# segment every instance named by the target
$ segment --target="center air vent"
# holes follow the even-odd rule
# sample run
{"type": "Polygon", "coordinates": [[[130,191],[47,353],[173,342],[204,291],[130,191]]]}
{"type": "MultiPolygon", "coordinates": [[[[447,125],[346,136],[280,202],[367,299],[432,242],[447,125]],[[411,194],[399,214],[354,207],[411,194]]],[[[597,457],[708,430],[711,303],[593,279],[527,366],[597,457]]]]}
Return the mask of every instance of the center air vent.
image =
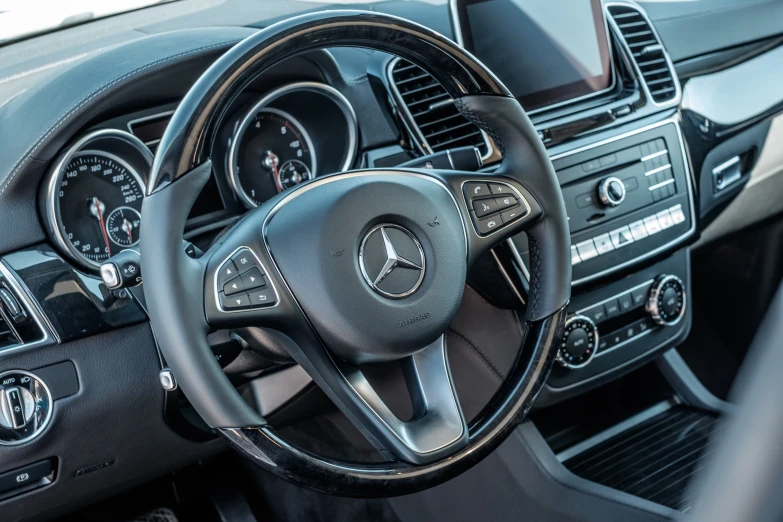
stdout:
{"type": "Polygon", "coordinates": [[[395,94],[402,113],[408,121],[415,139],[426,153],[432,153],[464,146],[478,146],[483,157],[488,154],[487,146],[488,141],[481,130],[462,116],[456,108],[452,99],[444,88],[429,74],[419,67],[403,59],[398,59],[391,63],[390,79],[396,89],[395,94]],[[407,109],[408,114],[402,109],[407,109]]]}
{"type": "Polygon", "coordinates": [[[677,80],[672,69],[671,64],[661,42],[644,13],[639,8],[621,3],[607,6],[608,11],[622,35],[642,77],[651,98],[657,104],[665,104],[674,100],[679,96],[677,80]]]}

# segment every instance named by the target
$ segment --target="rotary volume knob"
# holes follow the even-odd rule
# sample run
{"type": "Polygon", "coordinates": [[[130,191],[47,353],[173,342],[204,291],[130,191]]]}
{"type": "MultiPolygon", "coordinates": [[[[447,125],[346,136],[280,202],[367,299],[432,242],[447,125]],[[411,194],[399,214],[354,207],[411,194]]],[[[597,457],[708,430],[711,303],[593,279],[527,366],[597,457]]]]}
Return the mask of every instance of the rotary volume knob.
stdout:
{"type": "Polygon", "coordinates": [[[686,295],[685,288],[682,281],[677,277],[673,275],[660,275],[654,282],[650,291],[646,307],[654,322],[659,325],[666,326],[677,324],[681,320],[684,315],[686,307],[686,295]]]}
{"type": "Polygon", "coordinates": [[[595,353],[599,338],[597,327],[593,321],[587,317],[579,315],[575,315],[567,319],[565,326],[563,335],[557,357],[557,361],[563,366],[570,369],[580,368],[586,366],[592,359],[595,353]]]}
{"type": "Polygon", "coordinates": [[[626,196],[626,188],[622,181],[616,177],[607,177],[600,182],[598,188],[598,195],[601,202],[606,206],[612,207],[620,205],[624,200],[626,196]]]}

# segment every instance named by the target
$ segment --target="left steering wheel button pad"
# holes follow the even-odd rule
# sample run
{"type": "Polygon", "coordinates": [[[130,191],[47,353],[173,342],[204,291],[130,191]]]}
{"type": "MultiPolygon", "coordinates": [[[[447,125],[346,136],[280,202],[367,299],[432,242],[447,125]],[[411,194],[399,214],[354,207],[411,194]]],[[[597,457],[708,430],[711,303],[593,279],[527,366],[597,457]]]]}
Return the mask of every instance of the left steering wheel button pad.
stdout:
{"type": "Polygon", "coordinates": [[[232,255],[221,264],[216,281],[217,300],[220,308],[223,312],[234,312],[274,306],[277,302],[277,294],[262,265],[254,253],[246,247],[241,247],[232,255]]]}

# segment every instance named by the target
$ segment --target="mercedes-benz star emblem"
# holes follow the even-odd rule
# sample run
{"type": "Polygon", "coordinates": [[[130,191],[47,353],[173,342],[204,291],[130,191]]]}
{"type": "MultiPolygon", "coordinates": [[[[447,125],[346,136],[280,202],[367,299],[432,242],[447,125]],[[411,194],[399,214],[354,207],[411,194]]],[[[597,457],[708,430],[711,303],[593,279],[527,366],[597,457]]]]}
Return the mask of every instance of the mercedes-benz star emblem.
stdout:
{"type": "Polygon", "coordinates": [[[415,236],[408,230],[398,225],[390,224],[383,224],[374,227],[366,234],[362,241],[359,252],[359,264],[363,277],[370,287],[378,293],[384,296],[397,299],[409,296],[417,290],[423,281],[425,270],[425,257],[421,245],[415,236]]]}

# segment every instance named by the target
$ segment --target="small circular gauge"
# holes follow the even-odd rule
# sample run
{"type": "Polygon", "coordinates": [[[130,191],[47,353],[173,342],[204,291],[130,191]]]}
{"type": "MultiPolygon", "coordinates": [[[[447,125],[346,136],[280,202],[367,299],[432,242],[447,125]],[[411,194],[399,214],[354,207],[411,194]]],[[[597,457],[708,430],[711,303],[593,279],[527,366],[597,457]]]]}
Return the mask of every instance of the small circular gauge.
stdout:
{"type": "Polygon", "coordinates": [[[316,160],[311,139],[299,122],[286,112],[273,108],[265,107],[261,104],[252,108],[239,127],[232,140],[229,168],[231,175],[231,181],[236,191],[248,206],[256,206],[289,187],[314,176],[316,172],[316,160]]]}
{"type": "Polygon", "coordinates": [[[114,244],[123,247],[129,247],[138,244],[139,240],[139,230],[141,222],[141,218],[140,214],[135,208],[127,206],[123,206],[115,209],[110,213],[106,221],[106,225],[109,238],[114,244]]]}
{"type": "Polygon", "coordinates": [[[287,189],[312,178],[309,168],[302,162],[298,160],[289,160],[279,168],[279,183],[283,190],[287,189]]]}

